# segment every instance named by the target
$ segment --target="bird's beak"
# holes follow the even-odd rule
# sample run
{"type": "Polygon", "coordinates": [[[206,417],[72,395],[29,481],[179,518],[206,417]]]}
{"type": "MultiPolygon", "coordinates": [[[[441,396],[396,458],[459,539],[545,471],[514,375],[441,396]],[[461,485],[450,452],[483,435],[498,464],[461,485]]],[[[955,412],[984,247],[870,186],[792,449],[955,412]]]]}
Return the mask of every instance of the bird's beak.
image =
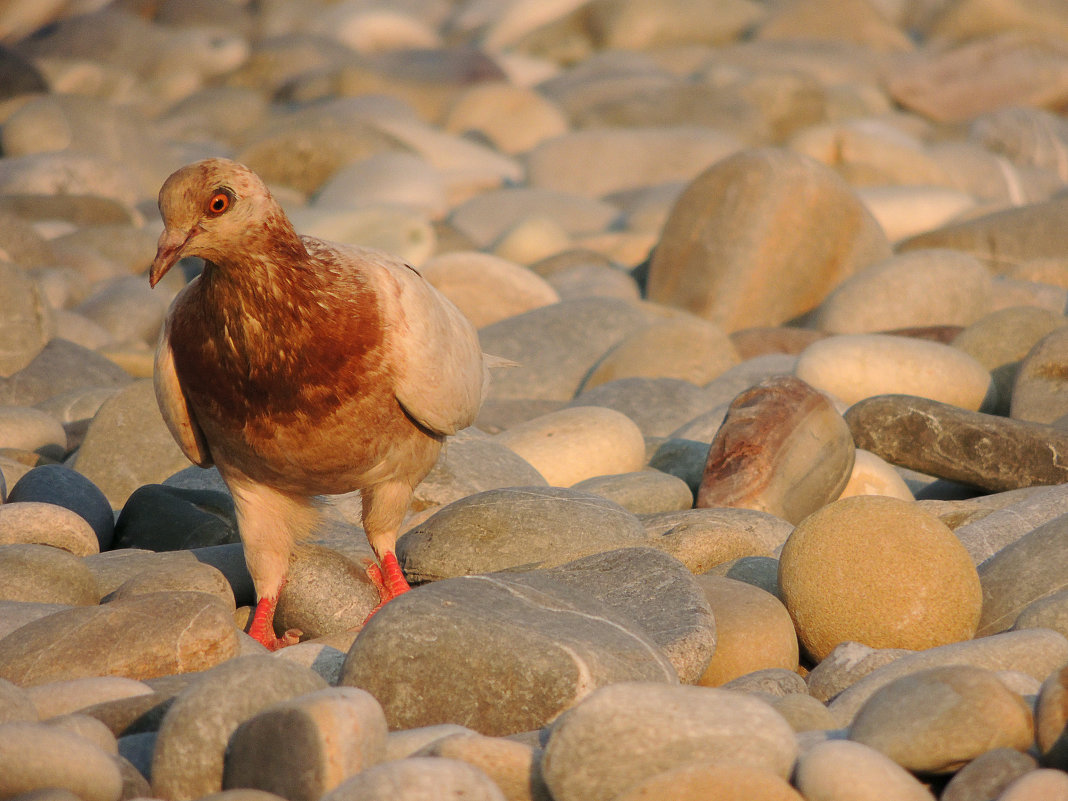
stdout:
{"type": "Polygon", "coordinates": [[[195,230],[187,232],[165,228],[158,241],[157,252],[149,272],[150,287],[154,287],[171,268],[182,256],[185,247],[191,238],[195,230]]]}

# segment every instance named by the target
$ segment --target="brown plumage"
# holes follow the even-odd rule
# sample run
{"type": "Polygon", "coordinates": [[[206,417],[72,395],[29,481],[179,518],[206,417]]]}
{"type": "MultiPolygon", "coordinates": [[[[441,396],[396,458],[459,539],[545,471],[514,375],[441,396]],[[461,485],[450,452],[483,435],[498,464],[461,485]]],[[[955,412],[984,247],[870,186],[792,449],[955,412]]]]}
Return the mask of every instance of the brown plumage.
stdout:
{"type": "Polygon", "coordinates": [[[384,601],[408,588],[395,558],[395,541],[413,491],[435,463],[445,437],[474,422],[485,384],[485,367],[474,328],[460,312],[413,269],[385,253],[300,236],[260,179],[244,166],[219,158],[186,165],[166,179],[158,200],[165,227],[149,276],[153,286],[184,255],[204,258],[204,272],[185,287],[172,305],[156,356],[155,391],[170,430],[190,460],[203,467],[214,463],[233,494],[239,530],[259,600],[250,633],[273,649],[291,641],[273,634],[273,613],[295,542],[309,534],[318,520],[315,496],[361,490],[365,533],[382,566],[370,570],[384,601]]]}

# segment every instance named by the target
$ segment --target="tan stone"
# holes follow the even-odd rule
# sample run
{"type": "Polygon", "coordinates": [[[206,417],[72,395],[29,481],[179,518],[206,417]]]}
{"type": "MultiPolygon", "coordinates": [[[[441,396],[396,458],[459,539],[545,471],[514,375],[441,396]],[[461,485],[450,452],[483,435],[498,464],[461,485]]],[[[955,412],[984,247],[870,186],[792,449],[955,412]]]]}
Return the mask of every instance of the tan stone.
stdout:
{"type": "Polygon", "coordinates": [[[759,38],[772,40],[811,39],[851,42],[879,52],[907,52],[914,48],[908,37],[882,13],[876,5],[866,0],[796,0],[783,6],[760,27],[757,34],[759,38]]]}
{"type": "Polygon", "coordinates": [[[748,583],[706,573],[698,576],[697,580],[711,607],[716,621],[716,648],[711,661],[698,683],[705,686],[718,686],[753,671],[771,668],[797,669],[798,649],[797,637],[788,611],[776,597],[748,583]]]}
{"type": "Polygon", "coordinates": [[[954,772],[987,750],[1004,746],[1025,752],[1032,743],[1034,734],[1030,707],[1020,696],[1006,688],[993,671],[965,665],[952,665],[927,670],[897,679],[875,692],[859,710],[849,729],[850,739],[876,749],[910,771],[942,773],[954,772]]]}
{"type": "Polygon", "coordinates": [[[869,451],[856,448],[854,463],[848,482],[839,497],[842,498],[860,495],[875,495],[892,497],[907,501],[914,501],[914,496],[899,472],[890,464],[869,451]]]}
{"type": "Polygon", "coordinates": [[[876,496],[859,496],[834,502],[806,518],[795,529],[781,551],[779,577],[781,596],[795,623],[801,643],[816,660],[824,658],[838,643],[853,640],[878,648],[924,649],[972,638],[978,624],[982,600],[978,574],[964,546],[940,520],[900,500],[876,496]]]}
{"type": "Polygon", "coordinates": [[[779,325],[817,307],[832,287],[859,269],[890,255],[890,247],[880,226],[835,171],[804,156],[784,150],[759,149],[745,151],[719,161],[691,182],[677,201],[665,225],[650,265],[647,297],[656,302],[679,306],[719,324],[729,333],[746,327],[779,325]],[[805,226],[796,225],[797,197],[806,197],[805,226]]]}
{"type": "Polygon", "coordinates": [[[704,801],[713,797],[719,801],[803,801],[802,796],[784,780],[770,771],[756,767],[729,762],[714,763],[696,763],[655,775],[632,786],[616,797],[612,801],[658,801],[669,798],[675,801],[704,801]]]}
{"type": "Polygon", "coordinates": [[[828,740],[815,746],[802,755],[795,774],[795,783],[807,801],[888,801],[934,801],[934,796],[910,773],[879,752],[862,744],[846,740],[828,740]]]}
{"type": "Polygon", "coordinates": [[[545,140],[564,133],[568,130],[568,118],[557,105],[533,89],[502,83],[483,83],[467,89],[452,104],[444,121],[446,131],[458,134],[478,132],[485,136],[502,152],[513,155],[527,151],[545,140]]]}
{"type": "Polygon", "coordinates": [[[681,316],[655,323],[628,336],[605,355],[585,381],[583,390],[617,379],[634,376],[679,378],[698,385],[707,384],[727,369],[740,361],[737,351],[722,329],[710,322],[691,315],[681,316]]]}
{"type": "Polygon", "coordinates": [[[631,419],[619,412],[603,407],[587,406],[565,408],[513,426],[497,435],[495,439],[518,454],[539,471],[551,486],[567,487],[593,476],[612,475],[640,470],[645,462],[645,444],[640,429],[631,419]]]}
{"type": "Polygon", "coordinates": [[[1068,769],[1068,667],[1054,671],[1048,676],[1041,686],[1035,712],[1036,743],[1042,756],[1044,764],[1064,770],[1068,769]]]}

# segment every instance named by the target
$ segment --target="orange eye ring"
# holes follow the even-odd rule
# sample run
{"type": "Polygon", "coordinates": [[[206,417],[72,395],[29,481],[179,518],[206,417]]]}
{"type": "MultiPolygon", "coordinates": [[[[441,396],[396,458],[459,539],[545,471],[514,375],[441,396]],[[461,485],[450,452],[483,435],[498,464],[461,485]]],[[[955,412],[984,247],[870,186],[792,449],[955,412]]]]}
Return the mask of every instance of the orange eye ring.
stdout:
{"type": "Polygon", "coordinates": [[[219,190],[214,193],[209,200],[207,206],[207,211],[210,216],[218,216],[228,211],[231,206],[233,199],[232,193],[227,190],[219,190]]]}

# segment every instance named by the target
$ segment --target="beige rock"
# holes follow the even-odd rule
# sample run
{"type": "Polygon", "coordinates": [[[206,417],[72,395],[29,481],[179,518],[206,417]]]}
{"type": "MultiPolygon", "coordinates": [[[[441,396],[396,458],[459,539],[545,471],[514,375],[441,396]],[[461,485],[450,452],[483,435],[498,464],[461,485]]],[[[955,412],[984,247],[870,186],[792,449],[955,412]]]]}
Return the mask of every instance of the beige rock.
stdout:
{"type": "Polygon", "coordinates": [[[685,564],[695,574],[703,573],[718,565],[748,556],[766,556],[775,551],[786,539],[793,527],[784,520],[763,512],[745,509],[718,508],[714,509],[698,509],[643,515],[642,521],[650,537],[649,544],[674,556],[685,564]]]}
{"type": "Polygon", "coordinates": [[[469,764],[481,770],[494,781],[508,801],[548,801],[549,795],[541,779],[537,764],[541,752],[529,744],[503,738],[488,737],[473,733],[458,733],[438,739],[416,752],[414,756],[428,756],[455,759],[469,764]]]}
{"type": "Polygon", "coordinates": [[[942,186],[892,186],[858,186],[857,194],[880,224],[888,237],[892,242],[939,227],[976,206],[976,199],[970,194],[958,188],[942,186]]]}
{"type": "Polygon", "coordinates": [[[893,466],[869,451],[858,448],[855,452],[854,464],[848,482],[839,497],[843,498],[861,495],[875,495],[892,497],[907,501],[915,500],[913,494],[900,474],[893,466]]]}
{"type": "Polygon", "coordinates": [[[720,801],[803,801],[802,796],[784,780],[770,771],[755,767],[727,762],[717,763],[696,763],[660,773],[634,785],[615,797],[612,801],[657,801],[668,798],[678,801],[703,801],[712,797],[720,801]]]}
{"type": "Polygon", "coordinates": [[[433,285],[449,298],[479,328],[501,319],[559,301],[559,295],[543,278],[518,264],[490,254],[471,251],[457,251],[433,257],[421,266],[419,272],[433,285]]]}
{"type": "Polygon", "coordinates": [[[605,355],[585,381],[582,389],[588,389],[615,379],[634,376],[679,378],[703,386],[740,361],[737,351],[725,333],[715,324],[691,315],[681,316],[657,322],[628,336],[605,355]]]}
{"type": "Polygon", "coordinates": [[[801,756],[795,776],[795,784],[807,801],[883,801],[892,798],[896,801],[933,801],[934,797],[919,781],[903,768],[879,752],[862,744],[846,740],[828,740],[815,746],[801,756]]]}
{"type": "Polygon", "coordinates": [[[458,134],[477,132],[485,136],[502,152],[513,155],[525,152],[546,140],[565,133],[568,129],[568,120],[562,110],[550,100],[532,89],[504,83],[484,83],[469,88],[455,100],[444,121],[446,131],[458,134]]]}
{"type": "Polygon", "coordinates": [[[119,676],[95,676],[54,682],[27,688],[26,691],[33,703],[41,720],[72,713],[100,703],[148,694],[153,691],[151,687],[140,681],[119,676]]]}
{"type": "Polygon", "coordinates": [[[1068,777],[1063,771],[1046,768],[1041,768],[1027,773],[1012,782],[998,797],[997,801],[1068,801],[1068,777]]]}
{"type": "Polygon", "coordinates": [[[977,572],[967,552],[947,526],[936,518],[901,500],[876,496],[859,496],[834,502],[808,517],[795,529],[780,554],[779,582],[783,600],[793,619],[802,645],[817,661],[829,654],[838,643],[853,640],[878,648],[924,649],[972,638],[978,623],[982,598],[977,572]]]}
{"type": "Polygon", "coordinates": [[[492,245],[493,253],[499,257],[521,264],[531,264],[570,249],[573,244],[565,229],[552,218],[545,216],[533,216],[518,220],[500,236],[492,245]]]}
{"type": "Polygon", "coordinates": [[[1068,97],[1068,50],[1063,42],[1045,32],[1033,33],[1007,31],[996,36],[980,39],[943,51],[918,51],[909,62],[899,63],[886,81],[890,94],[901,104],[939,122],[964,122],[984,112],[1010,105],[1035,106],[1057,110],[1068,97]]]}
{"type": "Polygon", "coordinates": [[[1068,377],[1064,369],[1068,347],[1068,327],[1060,327],[1047,334],[1035,344],[1021,361],[1014,383],[1009,414],[1015,419],[1044,423],[1052,423],[1068,414],[1068,377]]]}
{"type": "Polygon", "coordinates": [[[763,6],[750,0],[725,0],[717,4],[715,14],[706,13],[708,7],[698,0],[609,0],[593,4],[590,10],[597,35],[597,44],[607,49],[638,50],[685,44],[718,44],[730,42],[764,18],[766,13],[763,6]]]}
{"type": "Polygon", "coordinates": [[[813,2],[794,2],[785,4],[760,27],[757,34],[760,38],[771,40],[812,39],[851,42],[879,52],[906,52],[912,50],[913,46],[907,36],[882,13],[877,6],[865,0],[817,0],[813,2]]]}
{"type": "Polygon", "coordinates": [[[543,475],[550,485],[568,487],[587,478],[637,471],[643,467],[645,459],[644,439],[637,425],[620,412],[602,407],[587,406],[565,408],[513,426],[497,435],[495,439],[522,457],[543,475]]]}
{"type": "Polygon", "coordinates": [[[37,790],[65,790],[84,801],[118,801],[122,796],[123,783],[117,760],[85,738],[57,727],[43,724],[18,722],[0,725],[0,796],[10,798],[37,790]]]}
{"type": "Polygon", "coordinates": [[[49,454],[54,458],[62,458],[67,452],[67,436],[60,421],[51,414],[34,408],[19,406],[0,406],[0,448],[8,448],[49,454]]]}
{"type": "Polygon", "coordinates": [[[815,731],[825,731],[837,728],[837,723],[824,704],[807,693],[791,693],[770,701],[773,707],[789,722],[796,732],[815,731]]]}
{"type": "Polygon", "coordinates": [[[829,399],[792,375],[764,380],[735,398],[712,442],[697,498],[697,507],[741,507],[761,510],[795,523],[839,496],[846,485],[853,466],[855,448],[848,427],[829,399]]]}
{"type": "Polygon", "coordinates": [[[84,556],[99,552],[99,541],[91,525],[80,515],[64,507],[48,503],[24,501],[0,505],[0,544],[33,543],[61,548],[77,556],[84,556]]]}
{"type": "Polygon", "coordinates": [[[1068,668],[1062,668],[1051,673],[1042,684],[1035,709],[1035,726],[1036,742],[1044,764],[1064,770],[1068,767],[1068,668]]]}
{"type": "Polygon", "coordinates": [[[1053,0],[960,0],[938,9],[927,30],[932,35],[950,40],[962,41],[996,34],[1006,30],[1022,30],[1055,33],[1064,39],[1068,39],[1068,8],[1053,0]]]}
{"type": "Polygon", "coordinates": [[[966,254],[949,250],[914,250],[874,264],[852,276],[838,286],[816,311],[812,323],[821,330],[836,333],[852,334],[885,331],[904,328],[943,325],[967,326],[975,322],[989,310],[993,288],[991,272],[976,259],[966,254]]]}
{"type": "Polygon", "coordinates": [[[712,609],[716,624],[716,649],[709,665],[698,683],[705,686],[719,686],[747,673],[768,668],[797,669],[798,649],[797,637],[789,614],[781,602],[772,595],[750,584],[733,579],[707,574],[696,577],[712,609]]]}
{"type": "Polygon", "coordinates": [[[992,379],[980,363],[960,350],[935,342],[906,337],[877,334],[854,334],[830,337],[814,343],[804,350],[798,360],[794,375],[813,386],[829,393],[845,404],[851,405],[862,399],[883,394],[915,395],[976,411],[993,402],[992,379]]]}
{"type": "Polygon", "coordinates": [[[824,165],[787,150],[747,150],[722,160],[691,181],[672,210],[650,264],[647,297],[657,302],[681,307],[721,325],[729,333],[743,328],[780,324],[815,308],[836,284],[859,269],[891,254],[881,227],[840,177],[824,165]],[[797,197],[806,197],[807,226],[794,225],[797,197]]]}
{"type": "Polygon", "coordinates": [[[1030,708],[1020,696],[1008,690],[992,671],[964,665],[934,668],[897,679],[873,694],[859,710],[849,729],[849,738],[878,750],[906,769],[917,772],[950,773],[988,750],[1003,747],[1024,751],[1031,745],[1034,735],[1030,708]]]}

